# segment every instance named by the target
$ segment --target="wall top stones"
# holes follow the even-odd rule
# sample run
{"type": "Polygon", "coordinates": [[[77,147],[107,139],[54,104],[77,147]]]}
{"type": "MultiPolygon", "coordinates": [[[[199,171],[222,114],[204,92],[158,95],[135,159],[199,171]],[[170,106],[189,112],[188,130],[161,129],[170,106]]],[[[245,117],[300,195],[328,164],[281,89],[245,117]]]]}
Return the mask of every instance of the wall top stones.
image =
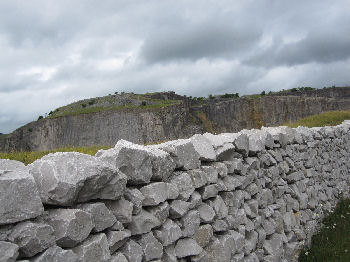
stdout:
{"type": "Polygon", "coordinates": [[[350,121],[344,121],[340,126],[311,128],[267,127],[233,133],[195,135],[188,139],[180,139],[156,145],[140,146],[121,139],[112,149],[99,151],[93,156],[73,152],[49,154],[27,166],[16,161],[0,159],[0,256],[5,262],[26,259],[33,261],[89,261],[149,261],[233,261],[295,261],[301,247],[309,242],[323,216],[324,211],[332,209],[342,193],[346,194],[349,187],[350,121]]]}

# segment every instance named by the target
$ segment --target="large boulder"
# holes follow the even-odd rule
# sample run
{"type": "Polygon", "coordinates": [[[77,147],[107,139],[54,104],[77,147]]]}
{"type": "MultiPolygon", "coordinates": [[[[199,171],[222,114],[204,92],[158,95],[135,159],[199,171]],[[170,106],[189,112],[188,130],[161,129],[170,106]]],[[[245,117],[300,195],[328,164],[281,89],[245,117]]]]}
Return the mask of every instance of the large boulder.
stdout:
{"type": "Polygon", "coordinates": [[[152,160],[151,155],[149,151],[146,147],[139,145],[123,140],[119,140],[115,147],[111,149],[107,150],[100,150],[96,153],[96,157],[114,166],[120,170],[127,176],[128,180],[128,184],[133,185],[137,185],[146,184],[151,181],[152,173],[152,160]]]}
{"type": "Polygon", "coordinates": [[[124,193],[126,184],[126,177],[115,168],[95,157],[75,152],[60,152],[53,154],[49,154],[38,160],[29,166],[30,172],[33,176],[38,186],[41,198],[43,203],[61,206],[70,206],[78,202],[85,202],[92,199],[117,199],[124,193]]]}
{"type": "Polygon", "coordinates": [[[21,162],[14,160],[4,159],[0,159],[0,171],[12,171],[18,168],[25,168],[25,165],[21,162]]]}
{"type": "Polygon", "coordinates": [[[177,140],[171,141],[168,142],[153,146],[153,148],[157,148],[167,152],[172,157],[176,164],[176,168],[185,170],[189,170],[198,168],[200,165],[200,155],[196,150],[193,144],[190,139],[181,139],[177,140]]]}
{"type": "MultiPolygon", "coordinates": [[[[0,225],[8,224],[17,222],[28,219],[34,218],[40,215],[44,210],[37,187],[33,178],[25,168],[15,168],[8,165],[2,167],[6,169],[15,169],[12,171],[0,169],[0,225]]],[[[14,166],[18,166],[16,162],[14,166]]]]}

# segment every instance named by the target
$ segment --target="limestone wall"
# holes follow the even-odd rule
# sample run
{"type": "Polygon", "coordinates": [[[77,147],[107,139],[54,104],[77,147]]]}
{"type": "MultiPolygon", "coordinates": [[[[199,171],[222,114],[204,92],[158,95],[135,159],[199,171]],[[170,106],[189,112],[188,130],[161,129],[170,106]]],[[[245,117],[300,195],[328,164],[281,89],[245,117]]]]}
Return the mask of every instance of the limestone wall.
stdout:
{"type": "Polygon", "coordinates": [[[310,241],[326,212],[331,211],[342,194],[348,194],[350,179],[350,120],[335,127],[293,129],[285,127],[263,128],[259,130],[244,130],[238,133],[214,135],[210,134],[196,135],[189,139],[173,141],[157,145],[143,146],[120,140],[113,149],[99,151],[94,157],[78,153],[58,153],[48,155],[27,166],[15,161],[0,160],[0,261],[112,261],[127,261],[131,262],[156,261],[295,261],[301,247],[310,241]]]}

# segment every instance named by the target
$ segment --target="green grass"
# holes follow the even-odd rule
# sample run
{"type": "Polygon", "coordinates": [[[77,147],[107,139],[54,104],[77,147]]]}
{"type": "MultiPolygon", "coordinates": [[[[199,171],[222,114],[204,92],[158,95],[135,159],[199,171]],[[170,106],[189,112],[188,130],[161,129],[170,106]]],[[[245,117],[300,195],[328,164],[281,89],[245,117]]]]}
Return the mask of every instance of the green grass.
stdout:
{"type": "Polygon", "coordinates": [[[148,109],[163,108],[170,106],[175,105],[180,103],[180,101],[174,100],[162,100],[160,101],[156,101],[157,103],[156,104],[138,105],[131,104],[116,106],[110,106],[106,107],[98,106],[92,106],[80,107],[78,106],[73,108],[63,109],[58,110],[60,111],[56,111],[51,115],[46,118],[54,118],[66,116],[71,115],[76,115],[94,113],[103,111],[116,110],[133,110],[135,111],[148,109]]]}
{"type": "Polygon", "coordinates": [[[292,127],[304,126],[309,127],[333,126],[336,125],[340,124],[345,120],[349,120],[350,118],[350,110],[345,110],[347,111],[333,111],[327,112],[320,114],[307,117],[299,120],[293,123],[286,123],[285,125],[292,127]]]}
{"type": "Polygon", "coordinates": [[[299,262],[320,262],[324,261],[330,262],[335,261],[339,262],[343,261],[346,262],[350,261],[350,199],[342,199],[338,204],[334,212],[327,217],[323,220],[324,225],[320,230],[320,232],[312,237],[312,243],[311,248],[306,248],[300,252],[299,262]]]}
{"type": "Polygon", "coordinates": [[[32,152],[19,152],[1,153],[0,151],[0,159],[7,159],[16,160],[22,162],[27,165],[44,156],[50,153],[61,152],[78,152],[91,155],[95,155],[98,150],[103,149],[108,149],[112,147],[108,146],[91,146],[89,147],[69,147],[59,148],[55,150],[46,151],[32,152]]]}

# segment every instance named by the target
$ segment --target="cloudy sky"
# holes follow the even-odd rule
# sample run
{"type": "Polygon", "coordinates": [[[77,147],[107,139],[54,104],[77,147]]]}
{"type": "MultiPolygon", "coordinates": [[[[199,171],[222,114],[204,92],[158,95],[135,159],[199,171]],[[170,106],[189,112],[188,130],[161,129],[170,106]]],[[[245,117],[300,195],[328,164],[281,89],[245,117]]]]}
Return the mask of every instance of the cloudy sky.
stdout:
{"type": "Polygon", "coordinates": [[[51,110],[80,99],[106,95],[117,91],[148,92],[173,90],[180,94],[203,96],[210,94],[235,93],[246,94],[304,86],[319,87],[337,85],[350,85],[350,0],[325,1],[319,0],[297,1],[269,0],[149,0],[145,1],[127,0],[0,0],[0,132],[7,133],[51,110]]]}

